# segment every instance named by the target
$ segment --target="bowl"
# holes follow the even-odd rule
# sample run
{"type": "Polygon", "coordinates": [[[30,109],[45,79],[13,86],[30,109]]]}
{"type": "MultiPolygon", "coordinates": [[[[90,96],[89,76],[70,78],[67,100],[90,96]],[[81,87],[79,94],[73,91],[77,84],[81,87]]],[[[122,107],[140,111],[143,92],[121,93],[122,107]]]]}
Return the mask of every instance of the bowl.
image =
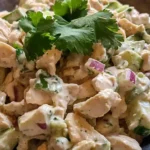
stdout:
{"type": "MultiPolygon", "coordinates": [[[[124,4],[128,4],[135,7],[138,10],[142,13],[150,13],[150,0],[118,0],[124,4]]],[[[14,9],[17,4],[18,4],[19,0],[0,0],[0,11],[6,10],[10,11],[14,9]]],[[[149,137],[145,137],[141,145],[142,146],[142,150],[150,150],[150,135],[149,137]]]]}

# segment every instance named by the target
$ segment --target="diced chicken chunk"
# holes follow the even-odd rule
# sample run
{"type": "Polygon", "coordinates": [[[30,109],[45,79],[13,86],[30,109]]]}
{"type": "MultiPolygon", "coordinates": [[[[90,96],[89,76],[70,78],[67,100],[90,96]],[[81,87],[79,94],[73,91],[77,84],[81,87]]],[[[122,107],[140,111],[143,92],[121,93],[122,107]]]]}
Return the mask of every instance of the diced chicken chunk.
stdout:
{"type": "Polygon", "coordinates": [[[78,97],[78,99],[88,98],[93,96],[97,93],[93,87],[91,80],[87,80],[87,81],[80,85],[79,86],[79,92],[80,90],[78,97]]]}
{"type": "Polygon", "coordinates": [[[0,113],[0,132],[1,132],[7,129],[12,127],[13,126],[9,117],[2,113],[0,113]]]}
{"type": "Polygon", "coordinates": [[[111,66],[113,67],[108,67],[105,71],[105,72],[110,74],[116,77],[119,76],[117,75],[123,71],[122,69],[119,69],[115,66],[111,66]]]}
{"type": "Polygon", "coordinates": [[[119,126],[119,122],[118,118],[111,117],[113,116],[110,114],[105,115],[103,118],[100,118],[97,120],[95,129],[100,133],[104,135],[106,135],[114,133],[118,133],[120,128],[119,126]]]}
{"type": "Polygon", "coordinates": [[[36,89],[34,88],[34,84],[36,79],[31,79],[30,82],[30,89],[26,92],[25,97],[26,102],[29,104],[43,105],[44,104],[52,104],[51,95],[50,93],[45,91],[36,89]]]}
{"type": "Polygon", "coordinates": [[[5,44],[8,40],[8,37],[11,31],[10,29],[11,25],[6,21],[4,19],[0,18],[0,40],[1,42],[5,42],[5,44]]]}
{"type": "Polygon", "coordinates": [[[34,89],[35,88],[30,88],[29,91],[27,91],[25,98],[26,102],[29,104],[43,105],[44,104],[52,104],[51,97],[51,95],[50,94],[43,91],[34,89]]]}
{"type": "Polygon", "coordinates": [[[22,8],[30,9],[36,11],[49,10],[50,9],[50,5],[52,5],[53,4],[51,0],[50,1],[48,0],[27,0],[23,1],[25,0],[20,0],[19,6],[24,7],[22,8]]]}
{"type": "Polygon", "coordinates": [[[16,29],[12,31],[9,35],[8,40],[11,45],[13,45],[15,43],[21,46],[22,46],[21,40],[24,35],[24,34],[25,33],[20,31],[16,29]]]}
{"type": "MultiPolygon", "coordinates": [[[[59,117],[60,116],[56,116],[57,112],[59,108],[50,106],[50,105],[45,104],[39,107],[39,108],[32,111],[28,112],[23,115],[18,119],[19,129],[24,134],[28,136],[34,136],[42,134],[46,135],[50,134],[50,131],[53,135],[53,133],[57,134],[58,130],[63,132],[65,130],[66,124],[62,121],[64,120],[59,117]]],[[[61,133],[60,131],[59,135],[61,133]]]]}
{"type": "Polygon", "coordinates": [[[84,150],[82,149],[86,150],[90,150],[95,148],[95,142],[93,141],[88,140],[84,140],[80,142],[75,145],[72,149],[73,150],[84,150]]]}
{"type": "Polygon", "coordinates": [[[122,19],[120,19],[118,23],[119,23],[119,24],[125,31],[127,35],[128,36],[136,34],[136,33],[144,31],[144,26],[142,25],[136,25],[131,22],[128,20],[124,18],[122,19]]]}
{"type": "Polygon", "coordinates": [[[102,149],[104,145],[107,147],[105,150],[109,150],[110,148],[110,144],[105,137],[96,131],[85,119],[77,114],[71,113],[69,114],[68,114],[66,118],[66,122],[68,127],[69,135],[70,138],[72,143],[75,144],[76,144],[84,140],[90,140],[94,141],[100,146],[99,149],[102,149]]]}
{"type": "Polygon", "coordinates": [[[77,99],[77,96],[79,92],[79,86],[76,84],[66,84],[63,86],[66,86],[70,97],[69,104],[73,104],[76,99],[77,99]]]}
{"type": "Polygon", "coordinates": [[[72,75],[74,76],[70,76],[68,79],[69,83],[83,83],[85,79],[88,79],[89,75],[88,71],[86,70],[84,66],[80,66],[80,68],[75,70],[74,74],[72,75]]]}
{"type": "Polygon", "coordinates": [[[36,106],[38,105],[26,104],[26,102],[24,100],[20,102],[14,102],[14,101],[10,103],[3,105],[3,109],[6,113],[7,114],[13,116],[11,115],[15,116],[19,116],[22,115],[26,112],[30,111],[38,107],[36,106]]]}
{"type": "Polygon", "coordinates": [[[148,13],[139,13],[136,9],[132,9],[132,11],[127,13],[126,14],[126,18],[135,24],[139,25],[144,24],[145,27],[148,28],[150,27],[150,19],[148,18],[150,18],[148,13]]]}
{"type": "Polygon", "coordinates": [[[74,103],[74,102],[77,98],[79,91],[79,86],[76,84],[63,84],[63,86],[62,90],[58,93],[52,95],[52,99],[54,106],[58,106],[63,108],[64,110],[64,115],[67,108],[68,104],[70,104],[70,105],[74,103]]]}
{"type": "Polygon", "coordinates": [[[69,140],[67,138],[63,137],[58,137],[54,138],[51,138],[49,145],[48,150],[67,150],[71,148],[71,144],[69,140]]]}
{"type": "Polygon", "coordinates": [[[95,90],[99,92],[102,90],[108,89],[112,89],[115,90],[117,86],[117,81],[115,76],[105,73],[101,73],[93,79],[92,80],[92,84],[95,90]]]}
{"type": "Polygon", "coordinates": [[[4,105],[6,100],[6,94],[5,93],[0,91],[0,105],[4,105]]]}
{"type": "Polygon", "coordinates": [[[16,81],[18,80],[15,80],[13,81],[8,84],[7,83],[4,89],[5,92],[12,102],[13,101],[17,101],[18,102],[23,100],[24,96],[24,90],[25,90],[23,85],[20,84],[16,81]]]}
{"type": "Polygon", "coordinates": [[[102,147],[101,144],[98,143],[90,140],[84,140],[80,142],[75,145],[72,149],[73,150],[84,150],[82,149],[87,150],[108,150],[109,149],[108,145],[105,145],[105,143],[102,147]]]}
{"type": "Polygon", "coordinates": [[[5,85],[6,85],[12,82],[13,80],[13,72],[12,71],[8,73],[3,83],[5,85]]]}
{"type": "Polygon", "coordinates": [[[43,144],[39,146],[37,150],[47,150],[47,146],[46,143],[43,143],[43,144]]]}
{"type": "Polygon", "coordinates": [[[52,49],[54,50],[49,50],[40,58],[39,59],[38,61],[37,59],[36,66],[39,70],[39,68],[47,69],[47,71],[48,71],[50,75],[55,75],[56,70],[56,66],[55,66],[58,61],[60,60],[61,56],[61,51],[60,51],[56,49],[52,49]]]}
{"type": "Polygon", "coordinates": [[[120,27],[118,32],[120,35],[121,33],[125,41],[126,38],[126,35],[125,30],[120,27]]]}
{"type": "Polygon", "coordinates": [[[14,48],[7,44],[3,42],[0,42],[0,67],[9,68],[17,66],[16,65],[16,50],[14,48]]]}
{"type": "Polygon", "coordinates": [[[75,53],[71,54],[67,57],[67,59],[66,66],[64,67],[68,68],[75,67],[80,67],[78,66],[83,65],[84,55],[78,54],[73,54],[75,53]]]}
{"type": "Polygon", "coordinates": [[[32,140],[36,139],[41,140],[46,140],[46,137],[44,135],[32,136],[28,137],[30,136],[25,136],[24,134],[20,134],[19,138],[18,147],[17,145],[17,150],[28,150],[32,148],[29,148],[29,141],[32,140]]]}
{"type": "Polygon", "coordinates": [[[112,113],[113,117],[117,118],[120,117],[118,118],[124,117],[122,116],[126,113],[127,109],[127,105],[125,101],[125,96],[124,98],[122,95],[121,100],[115,108],[114,106],[111,110],[113,114],[112,113]]]}
{"type": "Polygon", "coordinates": [[[96,10],[89,5],[88,10],[89,8],[88,13],[88,15],[92,15],[98,12],[96,11],[98,10],[96,10]]]}
{"type": "Polygon", "coordinates": [[[5,68],[0,67],[0,83],[1,85],[4,81],[7,74],[7,69],[5,68]]]}
{"type": "Polygon", "coordinates": [[[106,49],[105,49],[101,43],[95,43],[93,46],[93,50],[94,50],[91,57],[94,59],[98,60],[99,61],[106,61],[107,59],[106,49]]]}
{"type": "MultiPolygon", "coordinates": [[[[74,105],[74,111],[79,113],[88,118],[95,118],[102,117],[108,112],[114,108],[115,108],[116,108],[121,101],[122,101],[120,95],[112,90],[110,89],[105,89],[107,90],[103,90],[93,97],[92,97],[87,100],[83,102],[78,103],[74,105]]],[[[117,113],[113,114],[113,110],[112,113],[113,115],[117,115],[115,114],[117,113]]],[[[114,113],[116,110],[114,109],[114,113]]],[[[117,114],[119,116],[121,114],[117,114]]]]}
{"type": "Polygon", "coordinates": [[[97,12],[97,11],[101,11],[103,9],[103,5],[98,1],[100,0],[88,0],[89,10],[88,14],[92,14],[97,12]],[[94,12],[92,13],[92,9],[94,12]]]}
{"type": "Polygon", "coordinates": [[[50,106],[46,104],[44,105],[43,105],[37,109],[26,113],[20,117],[18,121],[19,129],[24,134],[28,136],[33,136],[43,134],[49,134],[50,132],[49,133],[49,129],[48,127],[50,118],[53,112],[53,110],[52,106],[50,106]]]}
{"type": "Polygon", "coordinates": [[[127,136],[123,135],[110,135],[112,136],[108,136],[107,139],[111,142],[111,146],[113,150],[142,150],[137,141],[127,136]]]}
{"type": "Polygon", "coordinates": [[[11,128],[5,131],[0,134],[0,150],[13,150],[16,145],[17,145],[19,137],[19,133],[18,130],[17,132],[15,128],[11,128]]]}
{"type": "Polygon", "coordinates": [[[143,71],[150,71],[150,51],[148,50],[144,50],[142,53],[142,57],[143,61],[142,68],[143,71]]]}
{"type": "Polygon", "coordinates": [[[66,77],[73,76],[75,73],[75,69],[73,68],[66,68],[68,69],[64,69],[63,72],[63,76],[66,77]]]}
{"type": "Polygon", "coordinates": [[[97,11],[101,11],[103,9],[103,5],[98,1],[100,0],[89,0],[89,2],[92,8],[96,9],[97,11]]]}

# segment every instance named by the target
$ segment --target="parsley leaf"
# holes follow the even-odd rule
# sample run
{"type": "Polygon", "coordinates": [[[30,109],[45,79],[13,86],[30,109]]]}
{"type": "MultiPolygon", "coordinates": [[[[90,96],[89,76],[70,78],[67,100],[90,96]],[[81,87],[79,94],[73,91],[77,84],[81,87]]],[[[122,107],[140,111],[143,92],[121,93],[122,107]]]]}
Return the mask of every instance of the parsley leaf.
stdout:
{"type": "Polygon", "coordinates": [[[77,18],[82,17],[87,15],[87,0],[56,0],[54,6],[53,5],[53,9],[55,13],[55,14],[61,16],[67,20],[70,21],[77,18]]]}
{"type": "Polygon", "coordinates": [[[113,49],[117,49],[121,44],[123,40],[123,36],[117,33],[119,29],[115,19],[112,19],[112,13],[106,10],[99,12],[92,15],[83,17],[73,20],[70,22],[68,22],[61,17],[56,15],[54,18],[48,17],[44,18],[43,16],[39,21],[39,19],[35,20],[36,13],[38,18],[40,15],[36,12],[35,16],[33,14],[20,20],[20,26],[27,34],[25,41],[24,48],[27,58],[32,60],[42,55],[45,51],[49,49],[54,45],[59,49],[66,52],[67,51],[74,53],[89,54],[92,52],[92,47],[93,43],[101,41],[104,46],[108,49],[113,48],[113,49]],[[33,27],[29,28],[28,24],[30,24],[30,22],[32,26],[33,27]]]}

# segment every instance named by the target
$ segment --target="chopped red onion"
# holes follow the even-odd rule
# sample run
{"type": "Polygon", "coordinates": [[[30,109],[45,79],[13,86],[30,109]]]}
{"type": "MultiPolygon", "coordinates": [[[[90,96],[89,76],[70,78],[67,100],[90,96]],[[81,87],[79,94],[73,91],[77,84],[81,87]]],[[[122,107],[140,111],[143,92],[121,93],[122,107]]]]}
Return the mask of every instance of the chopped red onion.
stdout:
{"type": "Polygon", "coordinates": [[[136,80],[136,76],[134,72],[132,70],[128,69],[127,68],[126,75],[126,79],[131,81],[131,82],[135,84],[136,80]]]}
{"type": "Polygon", "coordinates": [[[44,130],[48,128],[47,127],[46,123],[37,123],[37,124],[40,128],[44,130]]]}
{"type": "Polygon", "coordinates": [[[106,65],[94,59],[91,58],[90,57],[85,65],[86,66],[89,68],[93,69],[99,72],[105,71],[104,70],[105,66],[106,65]]]}

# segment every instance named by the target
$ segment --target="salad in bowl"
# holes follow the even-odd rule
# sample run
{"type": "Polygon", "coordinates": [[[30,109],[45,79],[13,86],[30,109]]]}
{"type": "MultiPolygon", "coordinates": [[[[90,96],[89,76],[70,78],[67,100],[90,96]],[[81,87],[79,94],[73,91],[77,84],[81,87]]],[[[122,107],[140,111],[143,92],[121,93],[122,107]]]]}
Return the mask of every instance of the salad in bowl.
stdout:
{"type": "Polygon", "coordinates": [[[19,4],[12,12],[4,11],[0,12],[0,150],[141,150],[140,144],[145,136],[150,135],[150,15],[145,13],[140,14],[135,8],[128,5],[124,5],[116,0],[20,0],[19,4]]]}

